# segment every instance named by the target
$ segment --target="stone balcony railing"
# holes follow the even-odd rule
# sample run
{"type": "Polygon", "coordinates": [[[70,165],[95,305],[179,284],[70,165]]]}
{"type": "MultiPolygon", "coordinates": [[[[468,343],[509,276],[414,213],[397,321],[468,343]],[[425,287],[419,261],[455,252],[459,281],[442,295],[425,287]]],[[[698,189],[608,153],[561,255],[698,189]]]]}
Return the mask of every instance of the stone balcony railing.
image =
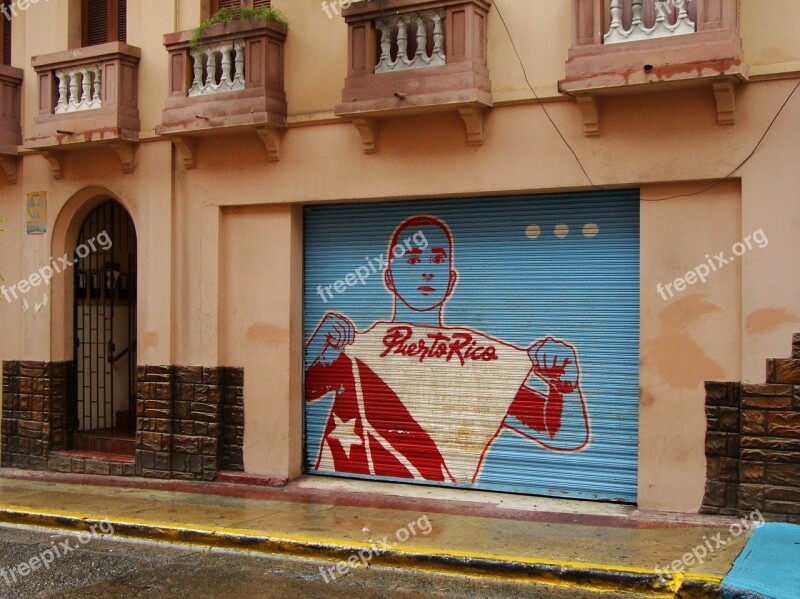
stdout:
{"type": "Polygon", "coordinates": [[[196,165],[197,139],[250,128],[264,141],[269,161],[279,160],[280,132],[286,125],[287,104],[284,88],[284,45],[287,35],[286,27],[273,20],[254,18],[216,24],[208,28],[200,45],[192,47],[192,30],[164,35],[164,44],[169,53],[169,89],[161,124],[156,129],[158,134],[169,136],[180,153],[186,168],[192,168],[196,165]]]}
{"type": "Polygon", "coordinates": [[[377,152],[377,119],[443,110],[457,111],[467,127],[467,140],[470,145],[480,145],[483,140],[483,112],[493,105],[487,59],[487,22],[491,0],[360,0],[343,11],[348,28],[348,71],[342,95],[342,103],[335,107],[336,115],[351,118],[359,131],[365,153],[377,152]]]}
{"type": "Polygon", "coordinates": [[[5,65],[0,65],[0,166],[9,182],[15,182],[17,175],[17,163],[18,147],[22,144],[21,115],[21,91],[23,79],[23,70],[5,65]]]}
{"type": "Polygon", "coordinates": [[[603,38],[604,44],[610,44],[696,33],[697,8],[697,0],[609,0],[608,5],[609,27],[603,38]]]}
{"type": "Polygon", "coordinates": [[[569,51],[564,79],[558,83],[560,91],[575,98],[582,111],[585,134],[598,135],[600,131],[600,110],[598,97],[661,89],[677,84],[682,86],[705,85],[711,87],[716,101],[718,124],[733,124],[735,120],[735,83],[747,81],[748,72],[742,58],[742,49],[738,23],[738,0],[572,0],[572,45],[569,51]]]}
{"type": "Polygon", "coordinates": [[[40,151],[50,160],[54,176],[61,177],[61,151],[93,145],[108,145],[119,155],[125,173],[133,170],[134,144],[139,140],[140,122],[138,104],[138,68],[141,52],[138,48],[119,42],[104,44],[33,57],[32,65],[38,76],[39,110],[34,119],[30,137],[25,140],[26,147],[40,151]]]}

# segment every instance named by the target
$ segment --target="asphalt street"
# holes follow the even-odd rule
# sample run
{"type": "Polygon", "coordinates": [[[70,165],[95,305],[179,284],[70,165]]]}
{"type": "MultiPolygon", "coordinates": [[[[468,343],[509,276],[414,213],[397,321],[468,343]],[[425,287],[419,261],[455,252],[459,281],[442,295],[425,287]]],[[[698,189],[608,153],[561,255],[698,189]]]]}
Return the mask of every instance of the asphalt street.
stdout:
{"type": "Polygon", "coordinates": [[[379,567],[355,568],[333,581],[326,583],[322,572],[336,564],[329,562],[133,541],[104,537],[90,538],[87,532],[83,537],[58,531],[0,526],[0,599],[55,597],[72,598],[149,598],[160,597],[196,599],[227,597],[268,597],[374,599],[388,597],[406,599],[422,597],[572,599],[636,599],[636,595],[583,591],[579,589],[504,582],[483,578],[438,575],[423,572],[379,567]]]}

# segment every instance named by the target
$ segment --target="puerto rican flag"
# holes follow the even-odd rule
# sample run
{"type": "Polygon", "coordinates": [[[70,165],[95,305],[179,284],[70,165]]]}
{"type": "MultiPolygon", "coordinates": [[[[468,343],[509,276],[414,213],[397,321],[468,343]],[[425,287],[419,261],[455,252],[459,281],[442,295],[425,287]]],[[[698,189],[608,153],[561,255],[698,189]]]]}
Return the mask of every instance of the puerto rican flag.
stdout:
{"type": "Polygon", "coordinates": [[[379,322],[365,332],[356,334],[355,341],[331,364],[315,363],[306,371],[306,401],[314,401],[330,393],[336,394],[324,428],[315,470],[385,477],[457,483],[475,483],[486,452],[509,415],[533,430],[553,438],[560,427],[562,399],[528,388],[525,384],[531,373],[532,363],[526,349],[508,344],[471,329],[456,327],[425,327],[399,323],[379,322]]]}

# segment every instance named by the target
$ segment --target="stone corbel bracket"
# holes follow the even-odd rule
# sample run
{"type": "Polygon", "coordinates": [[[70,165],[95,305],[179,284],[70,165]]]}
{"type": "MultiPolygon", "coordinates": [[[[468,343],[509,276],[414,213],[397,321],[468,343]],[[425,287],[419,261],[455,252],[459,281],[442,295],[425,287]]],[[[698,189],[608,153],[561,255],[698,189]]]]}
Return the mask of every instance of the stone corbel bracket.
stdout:
{"type": "Polygon", "coordinates": [[[726,77],[717,79],[712,82],[712,87],[715,99],[717,115],[717,121],[719,125],[731,125],[735,124],[735,92],[734,79],[730,77],[726,77]]]}
{"type": "MultiPolygon", "coordinates": [[[[486,109],[478,106],[464,106],[456,109],[466,128],[466,138],[468,146],[482,146],[484,141],[484,126],[486,109]]],[[[379,144],[379,118],[355,117],[350,118],[360,137],[364,154],[374,154],[378,152],[379,144]]]]}
{"type": "Polygon", "coordinates": [[[358,132],[361,139],[362,147],[365,154],[375,154],[378,150],[378,138],[379,128],[377,120],[372,118],[352,117],[352,121],[358,132]]]}
{"type": "Polygon", "coordinates": [[[131,174],[135,169],[135,162],[136,152],[138,144],[133,142],[123,141],[118,141],[110,142],[110,148],[118,157],[120,161],[123,174],[131,174]]]}
{"type": "Polygon", "coordinates": [[[48,161],[53,179],[62,179],[64,175],[64,157],[62,151],[54,150],[43,150],[39,153],[48,161]]]}
{"type": "Polygon", "coordinates": [[[264,145],[267,155],[268,162],[278,162],[280,159],[280,153],[282,132],[282,128],[272,127],[260,127],[256,129],[256,133],[264,145]]]}
{"type": "MultiPolygon", "coordinates": [[[[120,161],[122,172],[125,174],[131,174],[135,169],[135,160],[138,143],[119,140],[108,143],[108,148],[117,156],[120,161]]],[[[45,149],[37,151],[49,162],[51,173],[53,179],[62,179],[64,176],[64,151],[56,149],[45,149]]]]}
{"type": "Polygon", "coordinates": [[[17,183],[19,158],[17,155],[4,154],[0,154],[0,169],[2,169],[3,174],[9,184],[17,183]]]}
{"type": "Polygon", "coordinates": [[[467,135],[467,144],[470,146],[478,146],[483,145],[484,137],[484,128],[485,110],[476,106],[467,106],[458,109],[458,114],[465,123],[467,135]]]}
{"type": "MultiPolygon", "coordinates": [[[[254,131],[265,147],[267,160],[269,162],[278,162],[280,158],[281,141],[283,132],[283,128],[271,126],[257,127],[254,131]]],[[[173,144],[183,165],[186,170],[191,170],[197,167],[198,145],[198,141],[196,137],[183,135],[184,136],[170,136],[173,144]]]]}

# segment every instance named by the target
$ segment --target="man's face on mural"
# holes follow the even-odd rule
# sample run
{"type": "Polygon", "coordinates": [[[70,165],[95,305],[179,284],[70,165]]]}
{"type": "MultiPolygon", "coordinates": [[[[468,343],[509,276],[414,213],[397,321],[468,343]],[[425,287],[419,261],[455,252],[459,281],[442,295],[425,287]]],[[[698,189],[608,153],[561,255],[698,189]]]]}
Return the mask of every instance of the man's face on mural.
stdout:
{"type": "Polygon", "coordinates": [[[416,246],[407,247],[402,255],[391,259],[389,269],[386,274],[387,287],[402,301],[414,311],[429,311],[444,303],[454,287],[457,275],[452,268],[452,248],[446,232],[434,224],[408,228],[398,236],[402,239],[408,232],[420,230],[428,243],[424,248],[416,246]]]}

